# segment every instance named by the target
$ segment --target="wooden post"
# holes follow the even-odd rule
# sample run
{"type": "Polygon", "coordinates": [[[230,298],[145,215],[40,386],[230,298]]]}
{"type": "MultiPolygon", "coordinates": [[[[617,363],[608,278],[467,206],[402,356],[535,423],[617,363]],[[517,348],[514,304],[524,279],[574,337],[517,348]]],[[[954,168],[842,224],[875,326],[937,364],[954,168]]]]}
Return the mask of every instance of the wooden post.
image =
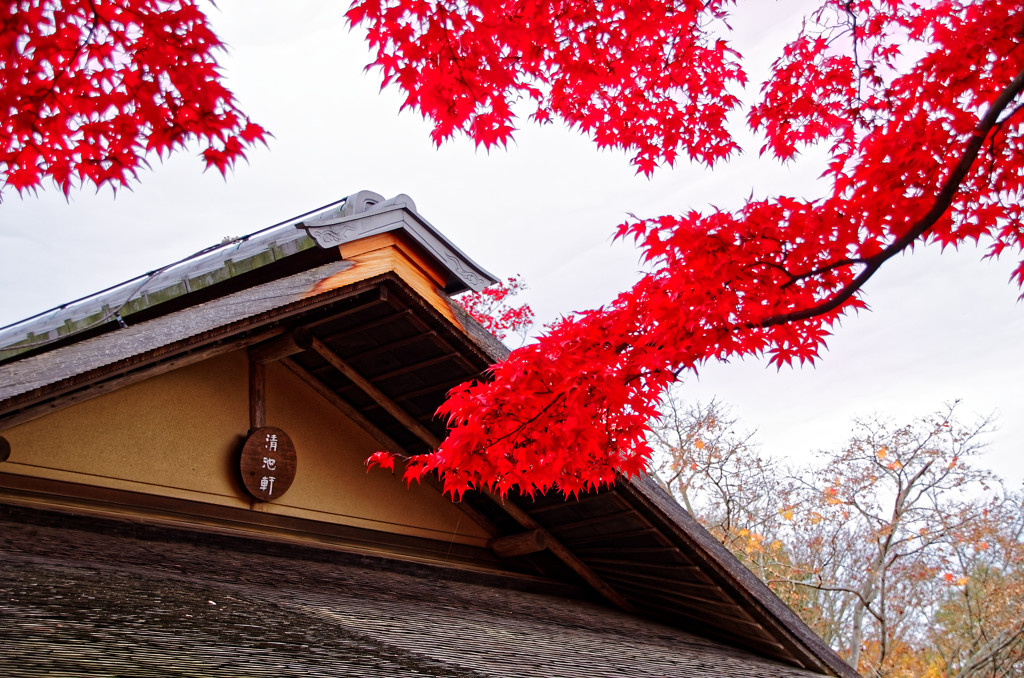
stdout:
{"type": "Polygon", "coordinates": [[[249,418],[250,432],[266,426],[266,409],[265,402],[266,388],[265,367],[263,363],[250,357],[249,364],[249,418]]]}

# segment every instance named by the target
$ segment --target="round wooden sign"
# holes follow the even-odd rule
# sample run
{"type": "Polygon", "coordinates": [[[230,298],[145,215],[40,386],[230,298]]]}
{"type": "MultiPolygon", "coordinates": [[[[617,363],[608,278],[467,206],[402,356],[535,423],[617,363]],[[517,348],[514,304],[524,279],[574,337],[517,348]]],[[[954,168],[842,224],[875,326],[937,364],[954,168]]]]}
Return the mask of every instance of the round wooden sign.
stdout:
{"type": "Polygon", "coordinates": [[[250,494],[261,501],[272,501],[280,497],[288,490],[294,479],[296,470],[296,453],[293,443],[283,430],[273,427],[260,427],[250,434],[243,448],[241,459],[241,471],[243,483],[250,494]]]}

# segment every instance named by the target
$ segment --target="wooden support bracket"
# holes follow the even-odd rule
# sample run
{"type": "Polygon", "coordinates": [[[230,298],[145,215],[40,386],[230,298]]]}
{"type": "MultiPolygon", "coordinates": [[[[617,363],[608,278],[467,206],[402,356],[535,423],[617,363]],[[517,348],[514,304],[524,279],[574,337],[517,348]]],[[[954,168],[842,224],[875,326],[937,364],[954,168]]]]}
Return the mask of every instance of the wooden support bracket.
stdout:
{"type": "Polygon", "coordinates": [[[297,341],[294,333],[289,333],[274,339],[252,346],[249,350],[249,354],[250,360],[263,364],[276,361],[300,352],[304,349],[297,341]]]}
{"type": "Polygon", "coordinates": [[[493,539],[489,541],[488,546],[498,557],[503,558],[525,555],[545,550],[548,545],[548,533],[543,530],[532,530],[526,532],[493,539]]]}
{"type": "Polygon", "coordinates": [[[611,603],[623,610],[629,612],[635,611],[633,606],[583,561],[542,527],[524,510],[510,500],[505,500],[494,494],[489,492],[485,494],[498,504],[517,522],[523,527],[530,530],[540,530],[545,533],[547,548],[558,558],[611,603]]]}

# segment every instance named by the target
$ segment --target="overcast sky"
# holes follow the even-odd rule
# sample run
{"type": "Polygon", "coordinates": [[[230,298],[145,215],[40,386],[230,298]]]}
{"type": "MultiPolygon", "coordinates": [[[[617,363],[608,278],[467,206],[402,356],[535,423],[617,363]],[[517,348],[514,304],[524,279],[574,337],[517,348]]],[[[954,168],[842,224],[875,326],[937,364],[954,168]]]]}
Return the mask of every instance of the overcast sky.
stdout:
{"type": "MultiPolygon", "coordinates": [[[[204,173],[195,148],[153,165],[132,191],[75,192],[67,202],[54,188],[23,198],[7,192],[0,208],[0,326],[161,266],[229,236],[249,233],[367,188],[389,197],[407,192],[420,212],[472,258],[499,277],[521,273],[530,288],[525,297],[542,321],[605,303],[638,277],[638,255],[630,246],[609,240],[615,226],[630,215],[653,216],[715,205],[736,206],[748,195],[812,195],[823,166],[813,155],[788,167],[756,159],[757,140],[741,159],[712,173],[689,167],[658,171],[651,180],[635,176],[624,155],[597,151],[589,141],[556,125],[524,128],[510,149],[485,153],[463,138],[435,150],[428,138],[429,127],[412,112],[399,113],[401,99],[392,91],[379,92],[379,75],[362,71],[369,58],[358,31],[348,32],[341,17],[346,3],[311,1],[220,0],[211,16],[230,50],[221,61],[242,108],[275,135],[267,149],[259,148],[225,180],[215,173],[204,173]]],[[[845,320],[817,367],[777,371],[758,361],[709,366],[684,386],[684,396],[728,402],[743,428],[756,429],[765,453],[799,461],[815,449],[839,447],[849,435],[851,418],[876,412],[902,423],[960,398],[963,417],[997,415],[984,463],[1016,484],[1024,477],[1024,307],[1016,300],[1020,291],[1008,282],[1013,261],[983,262],[979,250],[956,252],[919,251],[892,261],[866,286],[871,312],[845,320]]],[[[755,79],[799,21],[798,0],[744,7],[733,23],[755,79]]]]}

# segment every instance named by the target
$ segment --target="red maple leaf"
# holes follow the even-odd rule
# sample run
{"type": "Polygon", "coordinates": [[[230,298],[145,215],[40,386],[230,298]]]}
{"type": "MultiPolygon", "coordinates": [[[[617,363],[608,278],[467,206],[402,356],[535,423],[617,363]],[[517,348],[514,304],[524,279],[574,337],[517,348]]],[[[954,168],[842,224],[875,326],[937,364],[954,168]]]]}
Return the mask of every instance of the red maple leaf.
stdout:
{"type": "Polygon", "coordinates": [[[265,140],[266,133],[237,110],[233,96],[222,84],[214,55],[223,46],[211,30],[197,0],[42,0],[31,3],[0,0],[0,17],[4,17],[0,40],[0,111],[6,122],[0,126],[0,173],[5,185],[21,192],[40,187],[48,178],[65,193],[82,183],[120,187],[134,180],[149,151],[161,154],[182,148],[190,140],[204,141],[206,165],[225,173],[254,142],[265,140]]]}

